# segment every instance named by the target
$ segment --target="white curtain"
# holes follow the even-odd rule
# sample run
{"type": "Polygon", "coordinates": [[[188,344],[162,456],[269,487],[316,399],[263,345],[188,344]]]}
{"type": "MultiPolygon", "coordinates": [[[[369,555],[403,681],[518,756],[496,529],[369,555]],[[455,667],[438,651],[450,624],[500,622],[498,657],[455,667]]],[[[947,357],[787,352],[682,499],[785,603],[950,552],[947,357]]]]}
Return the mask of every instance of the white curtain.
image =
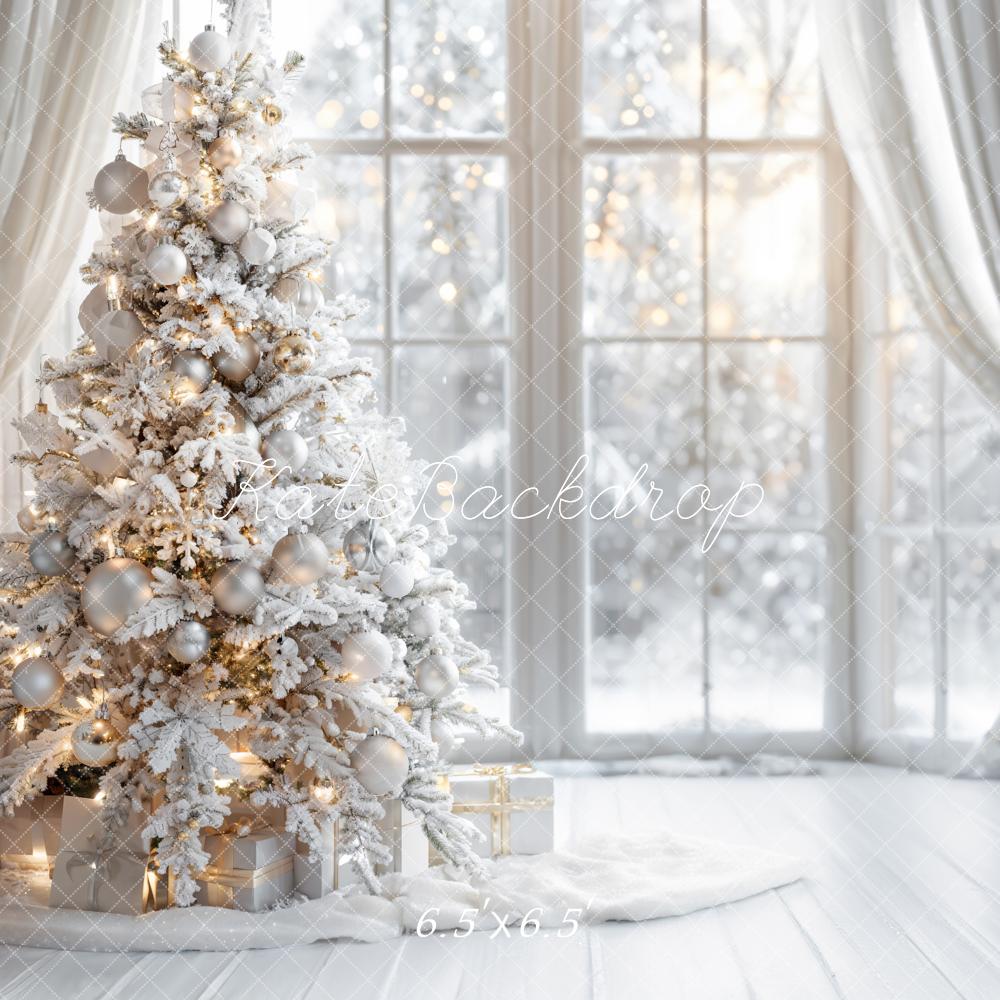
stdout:
{"type": "Polygon", "coordinates": [[[130,110],[136,102],[135,72],[142,64],[147,82],[154,82],[155,45],[162,4],[156,0],[1,0],[0,5],[0,324],[0,458],[3,474],[1,527],[8,531],[20,505],[26,478],[8,464],[10,454],[20,446],[9,420],[36,402],[35,375],[42,353],[61,353],[73,345],[78,331],[68,318],[67,299],[79,285],[75,271],[89,211],[85,196],[95,174],[111,153],[110,119],[124,97],[130,110]]]}
{"type": "Polygon", "coordinates": [[[991,403],[1000,403],[1000,192],[994,181],[1000,172],[995,132],[1000,124],[1000,47],[996,38],[997,4],[991,0],[890,0],[816,0],[824,80],[837,132],[878,233],[900,262],[904,280],[915,304],[953,363],[977,385],[991,403]]]}

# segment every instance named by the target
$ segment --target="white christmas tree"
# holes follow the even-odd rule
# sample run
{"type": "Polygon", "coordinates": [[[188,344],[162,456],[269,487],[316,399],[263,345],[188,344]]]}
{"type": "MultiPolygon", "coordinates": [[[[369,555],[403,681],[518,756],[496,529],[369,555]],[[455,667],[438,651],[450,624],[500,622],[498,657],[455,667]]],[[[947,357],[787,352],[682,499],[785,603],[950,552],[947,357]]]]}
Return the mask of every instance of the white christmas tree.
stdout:
{"type": "Polygon", "coordinates": [[[45,363],[40,382],[51,389],[59,414],[42,405],[16,423],[28,449],[16,457],[35,475],[36,494],[17,519],[28,537],[5,543],[0,578],[5,594],[0,652],[7,682],[0,698],[0,721],[21,734],[16,750],[0,762],[0,805],[8,812],[58,778],[69,784],[84,766],[97,769],[109,830],[133,809],[147,809],[161,871],[172,870],[177,904],[194,901],[197,874],[209,860],[200,836],[222,825],[235,795],[255,809],[283,809],[288,829],[318,852],[323,824],[339,818],[369,888],[378,889],[375,867],[389,856],[377,829],[385,797],[397,797],[421,818],[431,842],[448,863],[474,870],[470,828],[454,816],[435,775],[455,727],[517,739],[517,733],[479,715],[462,697],[466,684],[495,685],[496,672],[485,653],[460,635],[456,615],[471,606],[464,586],[437,564],[449,540],[443,524],[421,524],[417,507],[425,482],[395,423],[373,408],[370,364],[352,357],[339,330],[361,307],[347,295],[326,303],[318,283],[328,247],[306,231],[307,195],[294,178],[311,151],[288,143],[282,121],[301,57],[293,53],[277,66],[262,36],[250,52],[217,31],[205,31],[183,56],[170,39],[160,45],[167,77],[143,95],[143,113],[115,118],[115,131],[157,157],[146,170],[121,155],[97,174],[91,200],[122,223],[117,236],[98,244],[82,271],[94,286],[80,310],[85,336],[68,358],[45,363]]]}

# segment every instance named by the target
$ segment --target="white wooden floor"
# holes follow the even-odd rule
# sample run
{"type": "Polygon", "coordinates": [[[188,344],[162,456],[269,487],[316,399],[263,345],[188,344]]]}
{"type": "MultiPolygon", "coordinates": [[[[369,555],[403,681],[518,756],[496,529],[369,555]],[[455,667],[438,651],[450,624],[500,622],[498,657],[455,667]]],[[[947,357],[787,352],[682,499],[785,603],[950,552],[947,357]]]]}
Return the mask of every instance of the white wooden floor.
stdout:
{"type": "Polygon", "coordinates": [[[240,998],[255,1000],[454,998],[587,998],[696,1000],[998,1000],[1000,996],[1000,784],[959,782],[871,767],[827,765],[823,777],[682,778],[634,777],[561,779],[557,787],[559,836],[572,830],[669,828],[735,842],[765,845],[812,858],[814,874],[806,881],[716,910],[653,923],[598,925],[561,940],[550,932],[533,937],[409,938],[381,945],[324,945],[257,953],[123,956],[0,948],[0,998],[240,998]]]}

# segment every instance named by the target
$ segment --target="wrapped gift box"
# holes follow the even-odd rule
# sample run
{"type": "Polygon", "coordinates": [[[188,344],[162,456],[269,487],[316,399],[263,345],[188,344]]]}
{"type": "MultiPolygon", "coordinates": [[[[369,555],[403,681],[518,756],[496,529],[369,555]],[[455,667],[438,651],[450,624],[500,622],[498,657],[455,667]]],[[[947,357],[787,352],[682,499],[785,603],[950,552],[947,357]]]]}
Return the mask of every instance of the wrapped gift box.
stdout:
{"type": "Polygon", "coordinates": [[[150,877],[148,847],[141,834],[146,818],[133,813],[109,843],[102,818],[102,804],[96,800],[64,796],[58,853],[55,859],[49,900],[50,906],[84,910],[130,914],[139,914],[156,906],[155,880],[150,877]]]}
{"type": "Polygon", "coordinates": [[[294,847],[292,835],[268,829],[245,832],[225,832],[205,837],[202,844],[213,860],[197,877],[200,886],[198,900],[201,904],[253,912],[267,909],[292,892],[294,885],[294,847]]]}
{"type": "MultiPolygon", "coordinates": [[[[294,871],[294,891],[311,899],[320,898],[332,892],[362,882],[353,863],[356,845],[346,841],[342,831],[342,823],[332,824],[324,832],[324,848],[319,856],[310,858],[308,847],[300,842],[296,848],[294,871]]],[[[385,816],[378,824],[383,841],[391,849],[393,857],[390,864],[377,866],[375,874],[382,875],[393,872],[410,875],[419,873],[429,868],[430,854],[429,842],[418,817],[405,808],[399,800],[384,802],[385,816]]]]}
{"type": "Polygon", "coordinates": [[[443,779],[453,798],[452,811],[473,823],[484,835],[485,841],[473,846],[482,857],[494,857],[513,854],[529,855],[551,852],[554,845],[554,786],[552,777],[527,765],[508,765],[493,767],[482,767],[469,772],[452,772],[443,779]]]}
{"type": "Polygon", "coordinates": [[[0,817],[0,862],[9,867],[49,869],[58,851],[64,795],[41,795],[15,808],[14,815],[0,817]]]}

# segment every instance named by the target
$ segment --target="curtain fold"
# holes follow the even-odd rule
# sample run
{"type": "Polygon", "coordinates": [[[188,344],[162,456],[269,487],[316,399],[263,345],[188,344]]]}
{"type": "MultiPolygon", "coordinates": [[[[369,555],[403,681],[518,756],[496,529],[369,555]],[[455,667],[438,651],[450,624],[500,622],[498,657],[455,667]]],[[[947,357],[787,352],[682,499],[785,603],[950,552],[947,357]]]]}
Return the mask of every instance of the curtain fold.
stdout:
{"type": "Polygon", "coordinates": [[[1000,230],[1000,189],[990,181],[1000,172],[993,137],[1000,107],[1000,47],[996,40],[994,3],[983,0],[965,0],[959,5],[944,0],[876,0],[819,0],[816,6],[824,81],[837,131],[854,176],[879,235],[900,262],[903,281],[916,306],[949,359],[978,386],[993,405],[1000,404],[1000,264],[997,259],[1000,230]]]}

